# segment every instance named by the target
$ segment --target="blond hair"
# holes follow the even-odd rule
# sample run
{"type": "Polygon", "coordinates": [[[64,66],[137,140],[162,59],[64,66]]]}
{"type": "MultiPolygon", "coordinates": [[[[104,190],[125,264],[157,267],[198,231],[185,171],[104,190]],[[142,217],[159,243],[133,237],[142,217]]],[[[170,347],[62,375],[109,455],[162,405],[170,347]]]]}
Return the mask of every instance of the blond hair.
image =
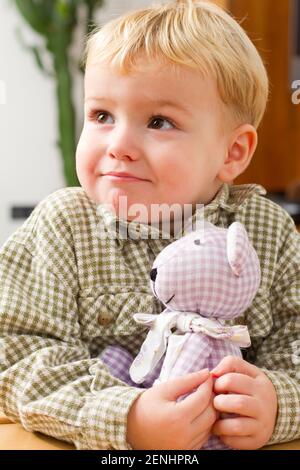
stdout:
{"type": "Polygon", "coordinates": [[[257,129],[265,112],[269,91],[268,76],[262,60],[256,48],[238,22],[221,8],[207,1],[181,0],[165,3],[154,3],[148,7],[128,12],[111,20],[88,36],[84,60],[87,67],[91,62],[103,62],[117,68],[121,74],[127,74],[134,69],[138,56],[142,53],[150,60],[164,59],[170,64],[185,66],[195,69],[203,74],[214,77],[222,101],[231,110],[234,120],[241,124],[250,123],[257,129]]]}

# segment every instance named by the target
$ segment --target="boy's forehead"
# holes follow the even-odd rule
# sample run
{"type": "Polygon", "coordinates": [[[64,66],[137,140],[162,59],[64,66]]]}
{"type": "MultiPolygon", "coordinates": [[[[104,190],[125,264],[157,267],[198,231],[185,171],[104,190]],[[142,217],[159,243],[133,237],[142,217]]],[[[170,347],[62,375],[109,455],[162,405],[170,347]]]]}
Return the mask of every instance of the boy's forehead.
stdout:
{"type": "Polygon", "coordinates": [[[139,63],[125,73],[121,73],[118,69],[109,65],[101,63],[94,63],[86,67],[85,82],[86,87],[99,84],[99,87],[105,85],[110,86],[116,84],[119,86],[123,84],[128,85],[143,82],[143,90],[165,87],[170,89],[182,86],[182,80],[188,81],[187,75],[191,76],[196,74],[187,70],[183,70],[178,68],[174,69],[175,66],[153,62],[145,65],[139,63]]]}
{"type": "Polygon", "coordinates": [[[167,106],[172,106],[181,108],[188,113],[192,112],[198,99],[204,106],[205,102],[212,104],[212,100],[216,105],[219,98],[215,81],[212,77],[207,77],[197,71],[187,67],[183,67],[165,64],[155,62],[148,64],[141,64],[132,70],[127,74],[122,74],[117,70],[107,64],[97,63],[89,64],[86,69],[85,78],[85,101],[113,101],[117,102],[127,96],[143,104],[167,106]]]}

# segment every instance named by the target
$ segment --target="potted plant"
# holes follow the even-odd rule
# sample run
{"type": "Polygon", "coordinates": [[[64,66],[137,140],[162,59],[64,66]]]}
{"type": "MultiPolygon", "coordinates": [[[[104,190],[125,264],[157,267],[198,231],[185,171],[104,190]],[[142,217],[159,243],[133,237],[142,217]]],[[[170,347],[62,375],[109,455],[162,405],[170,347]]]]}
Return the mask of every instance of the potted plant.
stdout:
{"type": "Polygon", "coordinates": [[[40,69],[52,76],[56,82],[56,93],[58,109],[59,135],[59,145],[63,161],[63,168],[66,184],[71,187],[79,185],[76,173],[75,159],[76,141],[76,116],[72,96],[72,74],[70,64],[70,47],[72,43],[75,29],[77,25],[81,9],[85,8],[86,33],[90,32],[94,25],[93,21],[95,10],[103,5],[104,0],[13,0],[19,11],[30,27],[44,38],[44,50],[49,51],[52,56],[52,71],[47,70],[42,59],[43,47],[31,46],[30,48],[40,69]]]}

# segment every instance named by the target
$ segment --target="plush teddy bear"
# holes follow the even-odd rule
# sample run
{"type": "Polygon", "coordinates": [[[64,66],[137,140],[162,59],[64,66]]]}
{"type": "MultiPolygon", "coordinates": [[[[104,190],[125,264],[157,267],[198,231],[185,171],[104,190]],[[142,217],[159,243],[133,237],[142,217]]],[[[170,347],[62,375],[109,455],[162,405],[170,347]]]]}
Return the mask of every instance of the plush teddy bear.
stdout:
{"type": "MultiPolygon", "coordinates": [[[[246,325],[225,324],[225,320],[231,320],[242,315],[251,304],[260,285],[260,266],[257,254],[250,243],[244,226],[238,222],[232,223],[228,229],[217,227],[205,221],[203,230],[191,232],[165,247],[155,259],[150,274],[152,292],[166,307],[164,311],[158,315],[139,313],[134,315],[135,321],[150,328],[138,355],[134,360],[125,349],[115,346],[110,346],[105,349],[100,357],[114,375],[130,385],[148,387],[188,373],[207,368],[211,371],[226,355],[242,356],[240,348],[250,347],[250,339],[246,325]]],[[[211,436],[203,448],[208,449],[227,448],[216,436],[211,436]]]]}

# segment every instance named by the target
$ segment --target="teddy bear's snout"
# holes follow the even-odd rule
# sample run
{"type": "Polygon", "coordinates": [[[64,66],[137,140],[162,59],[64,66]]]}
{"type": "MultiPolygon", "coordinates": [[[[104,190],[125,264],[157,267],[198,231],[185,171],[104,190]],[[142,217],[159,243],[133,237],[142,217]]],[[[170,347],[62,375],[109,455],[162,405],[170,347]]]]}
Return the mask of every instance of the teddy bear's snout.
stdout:
{"type": "Polygon", "coordinates": [[[155,282],[157,275],[157,268],[153,268],[150,273],[150,279],[154,282],[155,282]]]}

